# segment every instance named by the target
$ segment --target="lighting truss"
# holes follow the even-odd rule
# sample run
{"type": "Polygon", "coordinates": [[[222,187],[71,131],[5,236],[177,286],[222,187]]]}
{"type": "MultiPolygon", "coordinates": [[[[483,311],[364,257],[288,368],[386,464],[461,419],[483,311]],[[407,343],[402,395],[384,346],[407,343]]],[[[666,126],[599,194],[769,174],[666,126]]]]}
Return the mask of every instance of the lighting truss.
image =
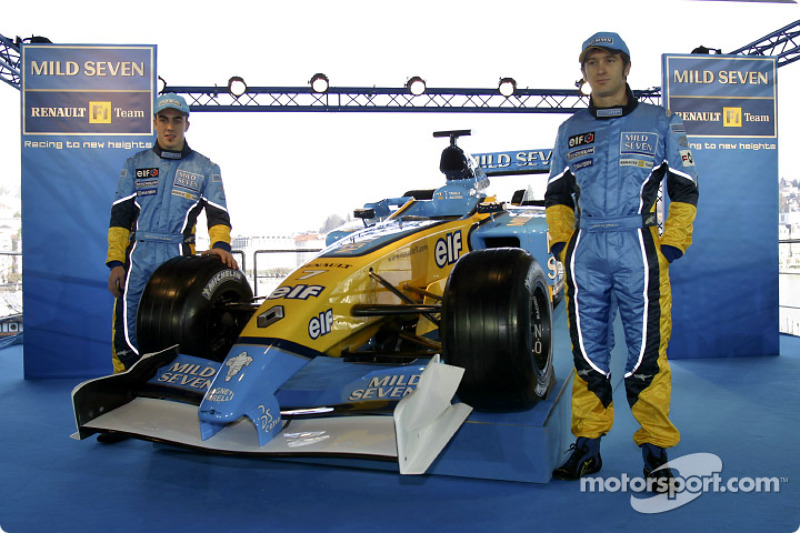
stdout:
{"type": "MultiPolygon", "coordinates": [[[[185,97],[192,111],[221,112],[419,112],[498,113],[571,113],[588,107],[588,97],[575,90],[517,89],[515,93],[508,97],[501,95],[497,88],[478,89],[470,88],[429,88],[421,95],[414,96],[405,88],[354,87],[344,88],[330,87],[325,93],[316,93],[308,87],[248,87],[244,94],[235,97],[224,87],[167,86],[164,92],[175,92],[185,97]]],[[[654,89],[633,92],[641,100],[657,104],[660,100],[660,89],[654,89]]]]}
{"type": "Polygon", "coordinates": [[[0,34],[0,80],[19,90],[21,81],[20,76],[20,66],[21,58],[19,48],[16,44],[4,36],[0,34]]]}
{"type": "MultiPolygon", "coordinates": [[[[411,95],[406,87],[396,88],[361,87],[345,88],[329,87],[325,93],[313,92],[310,87],[247,87],[246,91],[238,96],[230,93],[226,87],[167,86],[164,91],[180,93],[186,98],[193,111],[223,112],[402,112],[515,113],[573,113],[588,106],[588,97],[575,90],[518,89],[510,96],[501,95],[497,88],[483,89],[461,88],[427,88],[422,95],[411,95]]],[[[754,55],[775,57],[778,68],[800,59],[800,19],[752,43],[730,53],[732,55],[754,55]]],[[[0,80],[20,90],[20,57],[19,46],[0,34],[0,80]]],[[[660,88],[634,91],[636,98],[649,103],[660,104],[660,88]]]]}
{"type": "Polygon", "coordinates": [[[800,59],[800,19],[764,37],[730,53],[732,55],[751,55],[775,57],[777,66],[780,67],[800,59]]]}

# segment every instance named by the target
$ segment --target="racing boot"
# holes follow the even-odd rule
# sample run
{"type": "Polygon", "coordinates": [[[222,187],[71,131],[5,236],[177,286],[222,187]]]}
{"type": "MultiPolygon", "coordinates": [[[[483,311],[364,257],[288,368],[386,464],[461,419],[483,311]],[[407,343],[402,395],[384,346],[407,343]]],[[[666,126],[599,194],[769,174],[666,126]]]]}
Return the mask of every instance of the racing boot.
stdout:
{"type": "Polygon", "coordinates": [[[672,471],[669,467],[665,467],[669,460],[665,449],[649,443],[645,443],[641,445],[642,455],[644,462],[644,468],[643,472],[647,483],[648,490],[655,493],[674,495],[677,491],[676,480],[672,471]]]}
{"type": "Polygon", "coordinates": [[[600,437],[591,439],[583,437],[579,437],[576,442],[571,445],[568,451],[572,452],[570,456],[564,464],[554,470],[552,474],[554,478],[564,480],[576,480],[584,476],[598,472],[602,466],[602,462],[599,450],[600,444],[600,437]]]}

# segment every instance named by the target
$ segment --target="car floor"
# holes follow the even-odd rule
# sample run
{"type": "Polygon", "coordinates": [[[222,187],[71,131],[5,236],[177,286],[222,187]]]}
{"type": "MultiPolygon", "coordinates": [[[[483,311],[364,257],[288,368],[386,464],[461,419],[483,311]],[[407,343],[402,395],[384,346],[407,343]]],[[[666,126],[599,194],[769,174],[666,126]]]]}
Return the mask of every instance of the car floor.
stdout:
{"type": "MultiPolygon", "coordinates": [[[[634,500],[645,497],[607,482],[603,491],[582,490],[579,482],[552,481],[544,485],[427,475],[405,477],[391,471],[269,459],[199,454],[132,439],[108,446],[91,439],[79,441],[68,438],[75,430],[69,395],[78,379],[23,380],[23,346],[0,348],[0,531],[11,533],[51,531],[67,532],[220,531],[473,531],[607,531],[611,530],[684,531],[796,531],[800,525],[800,467],[795,454],[800,444],[800,338],[781,335],[781,356],[673,361],[672,419],[682,432],[681,444],[669,452],[672,459],[697,453],[715,454],[722,462],[722,483],[739,480],[741,491],[697,490],[695,498],[660,513],[635,511],[634,500]],[[770,491],[754,489],[756,477],[775,480],[770,491]]],[[[624,398],[624,391],[616,387],[616,426],[602,441],[603,469],[598,475],[607,480],[641,477],[641,455],[630,438],[636,426],[624,398]]],[[[566,335],[562,321],[557,322],[556,335],[566,335]]]]}

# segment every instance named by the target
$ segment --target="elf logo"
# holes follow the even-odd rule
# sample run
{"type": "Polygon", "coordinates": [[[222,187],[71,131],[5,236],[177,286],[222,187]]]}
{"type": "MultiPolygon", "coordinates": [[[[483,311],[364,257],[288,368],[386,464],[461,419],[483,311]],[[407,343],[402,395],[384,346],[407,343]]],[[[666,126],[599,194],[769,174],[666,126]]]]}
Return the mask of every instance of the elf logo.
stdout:
{"type": "Polygon", "coordinates": [[[308,329],[309,335],[312,340],[328,334],[333,330],[333,313],[332,309],[329,309],[314,317],[309,322],[308,329]]]}
{"type": "Polygon", "coordinates": [[[306,300],[311,297],[317,297],[324,291],[325,287],[317,285],[308,285],[301,284],[294,286],[281,286],[274,290],[268,299],[293,299],[306,300]]]}
{"type": "Polygon", "coordinates": [[[463,248],[461,231],[450,233],[447,234],[436,242],[434,252],[435,262],[440,269],[449,264],[455,263],[458,259],[463,248]]]}
{"type": "Polygon", "coordinates": [[[159,168],[139,168],[141,169],[136,169],[135,174],[136,178],[138,179],[155,178],[159,176],[159,168]]]}
{"type": "Polygon", "coordinates": [[[576,135],[569,137],[568,142],[569,147],[572,148],[578,146],[594,143],[595,132],[589,132],[576,135]]]}

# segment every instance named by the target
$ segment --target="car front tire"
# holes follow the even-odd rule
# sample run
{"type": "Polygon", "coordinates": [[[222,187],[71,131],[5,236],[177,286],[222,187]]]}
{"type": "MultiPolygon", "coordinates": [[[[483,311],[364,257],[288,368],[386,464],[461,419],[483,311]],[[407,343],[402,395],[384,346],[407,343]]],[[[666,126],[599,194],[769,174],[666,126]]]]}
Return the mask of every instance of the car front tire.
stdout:
{"type": "Polygon", "coordinates": [[[527,410],[545,397],[553,381],[552,354],[552,309],[547,281],[540,265],[530,253],[518,248],[493,248],[473,251],[460,258],[451,272],[443,299],[441,334],[444,358],[447,363],[465,368],[465,373],[458,391],[459,398],[477,410],[497,412],[527,410]]]}
{"type": "Polygon", "coordinates": [[[137,316],[137,336],[141,353],[150,353],[178,344],[181,353],[222,361],[236,340],[249,317],[247,313],[233,312],[228,304],[250,302],[253,297],[252,291],[243,273],[229,268],[215,256],[182,256],[171,259],[160,266],[150,278],[142,295],[137,316]]]}

